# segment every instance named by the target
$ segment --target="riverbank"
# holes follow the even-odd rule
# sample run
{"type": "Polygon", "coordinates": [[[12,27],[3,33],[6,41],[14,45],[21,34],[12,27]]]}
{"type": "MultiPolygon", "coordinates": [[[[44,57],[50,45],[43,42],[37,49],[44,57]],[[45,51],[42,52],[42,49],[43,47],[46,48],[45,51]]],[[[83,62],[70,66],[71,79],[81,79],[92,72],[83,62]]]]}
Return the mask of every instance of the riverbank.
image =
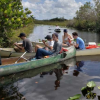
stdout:
{"type": "Polygon", "coordinates": [[[37,24],[50,25],[54,25],[57,26],[55,25],[61,26],[65,26],[66,28],[67,24],[67,21],[43,21],[37,20],[36,19],[35,24],[37,24]]]}
{"type": "Polygon", "coordinates": [[[34,25],[34,23],[32,23],[28,24],[28,25],[17,30],[13,30],[13,32],[15,35],[11,38],[13,42],[13,43],[16,42],[17,42],[21,39],[17,36],[22,32],[26,34],[27,37],[30,33],[34,32],[33,31],[34,25]]]}

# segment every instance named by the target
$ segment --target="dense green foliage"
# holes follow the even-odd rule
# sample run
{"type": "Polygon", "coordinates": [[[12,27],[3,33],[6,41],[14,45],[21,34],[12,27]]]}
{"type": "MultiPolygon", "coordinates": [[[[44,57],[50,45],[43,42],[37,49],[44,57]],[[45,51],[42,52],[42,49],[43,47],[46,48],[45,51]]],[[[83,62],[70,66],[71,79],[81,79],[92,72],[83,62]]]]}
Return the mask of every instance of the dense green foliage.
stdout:
{"type": "Polygon", "coordinates": [[[76,13],[76,17],[72,20],[70,20],[67,24],[67,26],[72,27],[74,27],[81,30],[82,29],[89,30],[93,30],[99,32],[100,32],[100,9],[99,11],[100,7],[100,0],[94,0],[94,6],[92,3],[88,2],[87,2],[79,8],[79,9],[76,13]]]}
{"type": "Polygon", "coordinates": [[[51,21],[62,21],[60,22],[65,21],[67,20],[63,17],[59,18],[58,17],[48,20],[51,21]]]}
{"type": "Polygon", "coordinates": [[[14,42],[10,39],[14,34],[13,32],[14,28],[15,30],[21,27],[23,27],[29,23],[32,22],[33,19],[31,18],[34,16],[30,16],[30,17],[28,16],[32,13],[31,12],[27,7],[24,11],[23,8],[21,1],[22,0],[0,0],[0,24],[1,22],[0,27],[0,44],[1,46],[6,47],[10,45],[12,45],[10,44],[14,42]]]}

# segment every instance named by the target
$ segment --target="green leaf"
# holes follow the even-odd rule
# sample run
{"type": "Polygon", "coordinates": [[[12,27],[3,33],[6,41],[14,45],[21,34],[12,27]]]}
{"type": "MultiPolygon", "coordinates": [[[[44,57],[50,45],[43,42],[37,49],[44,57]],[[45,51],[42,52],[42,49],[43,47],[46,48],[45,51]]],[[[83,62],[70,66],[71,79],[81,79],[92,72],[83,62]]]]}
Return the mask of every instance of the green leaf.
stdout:
{"type": "Polygon", "coordinates": [[[81,91],[85,90],[86,88],[87,87],[82,87],[81,91]]]}
{"type": "Polygon", "coordinates": [[[87,87],[92,88],[96,86],[95,82],[93,81],[87,83],[87,87]]]}
{"type": "Polygon", "coordinates": [[[74,96],[69,98],[69,99],[66,100],[76,100],[81,98],[81,94],[78,94],[74,96]]]}

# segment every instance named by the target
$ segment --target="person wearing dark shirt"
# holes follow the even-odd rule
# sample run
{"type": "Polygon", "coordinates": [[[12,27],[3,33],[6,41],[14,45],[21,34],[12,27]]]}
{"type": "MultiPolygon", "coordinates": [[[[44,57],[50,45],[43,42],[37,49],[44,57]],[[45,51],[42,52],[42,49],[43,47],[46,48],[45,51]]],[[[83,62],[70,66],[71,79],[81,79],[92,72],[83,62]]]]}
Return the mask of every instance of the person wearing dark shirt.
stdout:
{"type": "Polygon", "coordinates": [[[33,52],[33,50],[32,43],[27,39],[25,34],[23,33],[19,33],[21,34],[17,37],[20,37],[23,41],[23,43],[18,44],[20,43],[14,43],[14,45],[18,47],[20,50],[24,50],[28,52],[29,53],[33,52]],[[20,46],[21,45],[23,46],[20,46]]]}

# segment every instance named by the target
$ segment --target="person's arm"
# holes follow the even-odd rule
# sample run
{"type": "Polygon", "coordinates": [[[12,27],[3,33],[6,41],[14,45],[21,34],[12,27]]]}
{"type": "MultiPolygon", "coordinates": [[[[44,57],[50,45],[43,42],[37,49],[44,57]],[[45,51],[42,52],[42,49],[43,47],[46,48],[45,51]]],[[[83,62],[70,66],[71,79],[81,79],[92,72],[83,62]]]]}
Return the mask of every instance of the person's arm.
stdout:
{"type": "Polygon", "coordinates": [[[48,45],[49,44],[45,43],[43,44],[51,50],[53,49],[53,47],[48,45]]]}
{"type": "Polygon", "coordinates": [[[46,47],[48,47],[51,51],[53,48],[53,47],[48,45],[43,39],[42,41],[46,47]]]}
{"type": "Polygon", "coordinates": [[[79,40],[76,40],[76,45],[73,45],[78,48],[79,46],[79,40]]]}
{"type": "Polygon", "coordinates": [[[67,41],[64,40],[64,36],[62,36],[63,43],[65,44],[67,41]]]}
{"type": "Polygon", "coordinates": [[[72,42],[73,40],[73,38],[70,34],[69,37],[72,42]]]}
{"type": "Polygon", "coordinates": [[[21,46],[20,46],[22,43],[19,45],[18,43],[13,44],[20,49],[23,50],[25,48],[21,46]]]}
{"type": "Polygon", "coordinates": [[[57,43],[55,50],[53,52],[53,56],[57,55],[57,53],[58,55],[62,47],[60,43],[57,43]]]}

